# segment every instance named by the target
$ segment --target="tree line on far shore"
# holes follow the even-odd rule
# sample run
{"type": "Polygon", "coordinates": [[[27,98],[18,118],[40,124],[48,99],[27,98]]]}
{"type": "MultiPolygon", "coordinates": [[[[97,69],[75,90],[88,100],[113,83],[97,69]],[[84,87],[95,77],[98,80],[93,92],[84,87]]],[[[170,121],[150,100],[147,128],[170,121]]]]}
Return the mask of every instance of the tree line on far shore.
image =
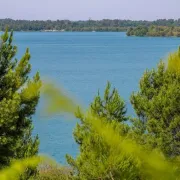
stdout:
{"type": "Polygon", "coordinates": [[[4,19],[0,19],[0,31],[4,31],[8,26],[8,29],[12,29],[15,31],[44,31],[48,30],[61,31],[80,31],[78,32],[88,31],[111,32],[115,32],[126,31],[130,28],[132,28],[142,26],[148,28],[152,26],[156,26],[175,27],[180,27],[180,19],[175,20],[173,19],[161,19],[154,21],[140,21],[124,20],[116,19],[112,20],[108,19],[98,20],[94,20],[90,19],[85,21],[78,21],[62,20],[58,20],[54,21],[50,20],[43,21],[39,20],[35,20],[31,21],[27,20],[22,20],[4,19]]]}

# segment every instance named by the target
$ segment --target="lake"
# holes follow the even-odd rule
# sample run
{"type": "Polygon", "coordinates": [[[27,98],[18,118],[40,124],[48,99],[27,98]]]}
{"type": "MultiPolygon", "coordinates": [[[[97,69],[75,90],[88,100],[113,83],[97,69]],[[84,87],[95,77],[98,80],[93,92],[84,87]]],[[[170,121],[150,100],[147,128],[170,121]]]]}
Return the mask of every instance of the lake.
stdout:
{"type": "MultiPolygon", "coordinates": [[[[128,114],[132,115],[133,113],[129,100],[130,94],[138,89],[138,84],[139,80],[146,68],[151,68],[155,67],[161,58],[166,58],[168,52],[175,51],[180,44],[180,38],[152,37],[126,37],[125,33],[95,32],[22,32],[15,32],[15,43],[18,47],[18,59],[25,51],[26,47],[29,47],[31,53],[32,75],[37,71],[39,71],[42,77],[48,77],[64,87],[69,92],[87,107],[97,93],[98,88],[102,93],[108,80],[111,82],[113,87],[118,89],[120,94],[126,102],[128,110],[128,114]]],[[[40,111],[42,102],[40,102],[36,114],[33,118],[35,128],[34,129],[34,133],[39,134],[40,140],[40,153],[47,153],[61,163],[65,163],[65,159],[64,157],[66,153],[76,156],[78,152],[78,148],[73,139],[72,131],[77,121],[70,117],[64,117],[59,115],[55,115],[47,118],[40,115],[40,111]]]]}

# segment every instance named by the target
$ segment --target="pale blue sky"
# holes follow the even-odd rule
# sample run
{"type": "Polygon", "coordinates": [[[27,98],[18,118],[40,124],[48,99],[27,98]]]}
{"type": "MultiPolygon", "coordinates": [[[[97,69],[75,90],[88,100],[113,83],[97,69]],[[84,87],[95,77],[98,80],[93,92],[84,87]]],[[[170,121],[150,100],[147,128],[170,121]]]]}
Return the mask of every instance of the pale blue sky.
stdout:
{"type": "Polygon", "coordinates": [[[2,0],[0,7],[0,19],[5,18],[19,19],[40,20],[45,20],[49,19],[54,20],[59,19],[82,20],[86,20],[90,18],[95,19],[102,19],[106,18],[113,19],[119,18],[118,19],[147,20],[152,20],[166,18],[171,18],[176,19],[180,18],[180,0],[2,0]]]}

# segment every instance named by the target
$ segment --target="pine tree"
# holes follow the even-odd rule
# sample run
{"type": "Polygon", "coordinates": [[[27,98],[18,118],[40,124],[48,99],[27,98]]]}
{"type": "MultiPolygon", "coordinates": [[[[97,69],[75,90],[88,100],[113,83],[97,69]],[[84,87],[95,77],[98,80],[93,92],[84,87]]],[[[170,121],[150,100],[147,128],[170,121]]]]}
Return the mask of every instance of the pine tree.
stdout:
{"type": "Polygon", "coordinates": [[[124,101],[121,98],[118,93],[117,89],[114,88],[111,93],[111,86],[110,82],[108,82],[104,93],[104,98],[102,99],[98,90],[98,94],[95,98],[94,101],[91,105],[91,110],[92,114],[93,114],[101,118],[105,118],[109,121],[112,121],[123,122],[127,120],[127,117],[125,116],[126,112],[126,109],[124,101]]]}
{"type": "Polygon", "coordinates": [[[133,106],[138,117],[138,119],[134,120],[134,131],[137,136],[137,140],[142,143],[148,145],[152,148],[158,148],[168,157],[174,157],[180,155],[180,104],[179,106],[180,98],[180,48],[178,51],[172,54],[168,58],[168,65],[161,61],[157,68],[158,69],[147,70],[144,74],[140,81],[140,89],[137,93],[133,93],[131,97],[131,102],[133,106]]]}
{"type": "Polygon", "coordinates": [[[17,47],[12,44],[13,38],[13,32],[11,32],[9,36],[7,29],[6,32],[2,35],[1,39],[0,54],[0,169],[8,165],[14,159],[19,159],[36,155],[38,151],[38,147],[39,143],[38,136],[32,137],[31,133],[33,128],[32,121],[32,116],[35,112],[36,108],[39,98],[39,92],[41,84],[39,73],[36,73],[32,80],[28,76],[31,70],[30,59],[30,54],[28,48],[22,58],[18,61],[15,57],[17,51],[17,47]],[[33,91],[31,90],[33,86],[33,91]]]}
{"type": "MultiPolygon", "coordinates": [[[[80,152],[79,156],[75,159],[68,155],[66,156],[68,162],[74,170],[76,179],[108,179],[117,178],[122,179],[120,178],[137,179],[138,175],[136,164],[131,157],[114,156],[113,150],[117,147],[110,148],[109,146],[102,138],[92,127],[92,126],[80,110],[77,110],[76,117],[80,119],[80,123],[78,123],[75,129],[74,133],[74,137],[77,143],[79,144],[80,152]]],[[[101,98],[99,91],[92,104],[91,105],[89,110],[93,117],[97,117],[101,119],[104,124],[109,123],[113,126],[115,131],[124,137],[128,132],[128,125],[124,122],[127,120],[126,113],[125,104],[119,95],[116,89],[111,90],[111,86],[108,82],[104,95],[104,98],[101,98]]]]}

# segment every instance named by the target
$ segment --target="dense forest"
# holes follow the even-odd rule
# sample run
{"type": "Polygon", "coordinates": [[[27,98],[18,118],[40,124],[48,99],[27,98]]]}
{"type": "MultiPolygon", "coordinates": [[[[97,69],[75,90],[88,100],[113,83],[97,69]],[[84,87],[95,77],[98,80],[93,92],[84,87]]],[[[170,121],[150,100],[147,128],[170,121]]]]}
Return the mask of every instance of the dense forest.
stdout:
{"type": "Polygon", "coordinates": [[[149,27],[144,26],[140,26],[132,28],[132,27],[128,29],[127,34],[129,36],[150,36],[159,37],[157,36],[166,37],[174,36],[176,37],[180,37],[180,27],[178,26],[174,27],[176,26],[155,26],[153,25],[149,27]]]}
{"type": "Polygon", "coordinates": [[[60,31],[100,31],[100,32],[104,31],[109,32],[107,31],[115,32],[122,31],[126,31],[130,28],[138,27],[141,26],[146,27],[155,26],[180,27],[180,19],[176,20],[171,19],[165,20],[167,19],[161,19],[154,21],[142,21],[122,20],[116,19],[112,20],[108,19],[98,20],[92,20],[90,19],[86,21],[78,21],[62,20],[50,21],[52,20],[43,21],[35,20],[31,21],[27,20],[20,20],[4,19],[0,19],[0,31],[4,31],[7,27],[14,30],[15,31],[45,31],[49,30],[60,31]]]}

